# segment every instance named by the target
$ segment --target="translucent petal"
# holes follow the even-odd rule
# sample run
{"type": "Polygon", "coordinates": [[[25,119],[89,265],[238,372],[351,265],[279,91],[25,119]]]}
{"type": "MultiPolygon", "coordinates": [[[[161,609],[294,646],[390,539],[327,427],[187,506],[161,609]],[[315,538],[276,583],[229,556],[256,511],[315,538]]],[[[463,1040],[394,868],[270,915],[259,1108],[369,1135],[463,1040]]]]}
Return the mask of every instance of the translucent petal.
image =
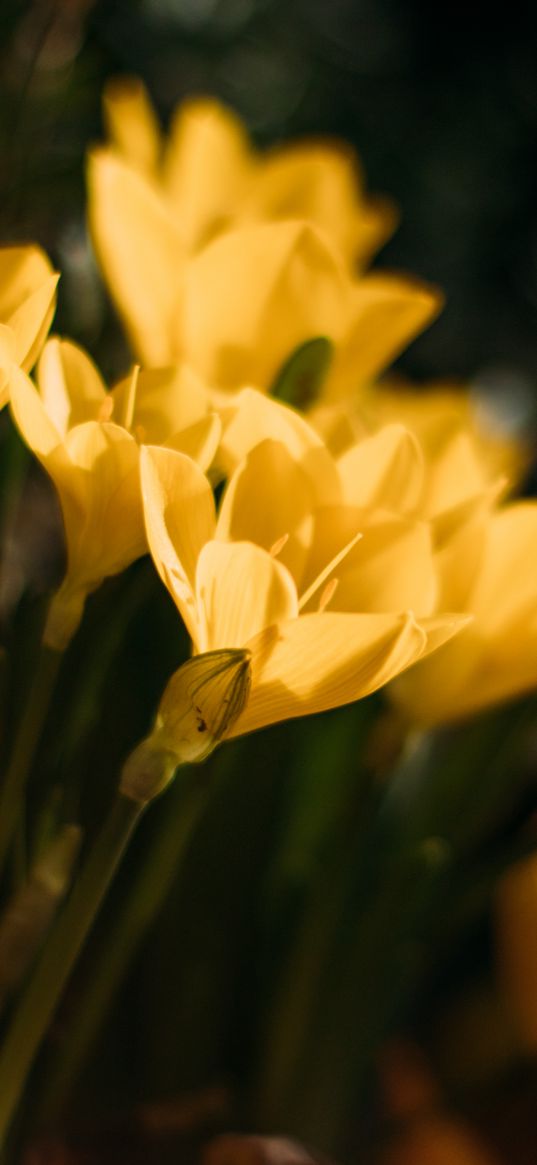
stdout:
{"type": "Polygon", "coordinates": [[[233,475],[222,499],[217,528],[218,537],[235,541],[248,540],[270,551],[286,534],[288,538],[278,554],[278,560],[287,566],[298,585],[302,575],[312,531],[315,500],[310,480],[285,445],[277,441],[265,440],[251,450],[233,475]]]}
{"type": "Polygon", "coordinates": [[[151,173],[157,169],[159,163],[161,150],[161,136],[158,121],[144,85],[138,78],[122,77],[108,82],[105,88],[103,99],[103,112],[105,125],[109,138],[119,151],[127,159],[138,169],[151,173]]]}
{"type": "Polygon", "coordinates": [[[523,501],[505,507],[494,515],[488,524],[484,551],[475,587],[469,599],[468,608],[479,615],[490,636],[504,632],[508,635],[510,627],[519,623],[522,629],[531,611],[537,611],[537,586],[534,555],[537,544],[537,501],[523,501]]]}
{"type": "Polygon", "coordinates": [[[326,401],[348,396],[358,386],[376,377],[423,328],[435,318],[443,304],[442,296],[437,290],[404,277],[376,274],[367,275],[356,284],[353,291],[353,305],[348,310],[348,322],[328,374],[325,390],[326,401]]]}
{"type": "Polygon", "coordinates": [[[30,370],[33,366],[51,324],[56,304],[56,290],[59,276],[50,274],[40,286],[33,291],[11,314],[8,321],[14,333],[16,359],[25,370],[30,370]]]}
{"type": "Polygon", "coordinates": [[[246,133],[237,117],[218,102],[208,99],[184,102],[173,117],[164,166],[164,182],[173,204],[179,228],[189,249],[195,249],[208,240],[217,229],[222,229],[235,216],[242,186],[250,172],[250,149],[246,133]]]}
{"type": "Polygon", "coordinates": [[[89,421],[70,430],[66,438],[66,450],[73,466],[73,482],[77,482],[76,491],[79,497],[84,493],[85,524],[66,522],[68,549],[68,573],[88,581],[88,585],[96,585],[102,578],[122,570],[146,549],[139,481],[139,450],[133,438],[122,428],[114,424],[89,421]]]}
{"type": "MultiPolygon", "coordinates": [[[[131,424],[133,431],[139,426],[143,430],[145,443],[158,445],[166,442],[169,437],[194,424],[207,415],[209,404],[208,394],[200,378],[183,363],[163,368],[139,369],[135,404],[131,424]]],[[[111,396],[114,402],[114,419],[121,424],[125,424],[125,420],[130,381],[130,377],[126,377],[112,389],[111,396]]]]}
{"type": "Polygon", "coordinates": [[[87,353],[73,342],[53,337],[45,345],[38,364],[37,377],[41,397],[47,412],[60,433],[65,434],[69,427],[98,417],[99,410],[108,395],[103,381],[95,365],[87,353]]]}
{"type": "Polygon", "coordinates": [[[384,427],[372,436],[364,439],[345,452],[338,461],[344,500],[349,504],[363,507],[372,506],[403,513],[413,510],[420,500],[423,488],[424,473],[423,456],[417,441],[411,432],[402,425],[392,424],[384,427]]]}
{"type": "Polygon", "coordinates": [[[197,560],[204,544],[214,535],[216,519],[212,492],[204,474],[190,458],[177,451],[153,447],[146,447],[141,450],[141,470],[142,492],[147,536],[151,553],[159,574],[177,605],[192,638],[196,643],[198,638],[198,624],[194,592],[197,560]]]}
{"type": "Polygon", "coordinates": [[[312,554],[308,566],[308,579],[318,573],[323,563],[327,561],[360,530],[362,537],[337,568],[338,588],[330,604],[331,610],[375,612],[385,612],[411,609],[419,615],[428,614],[434,609],[437,593],[437,577],[428,524],[381,511],[373,512],[342,506],[322,508],[317,512],[312,554]]]}
{"type": "Polygon", "coordinates": [[[199,557],[196,576],[196,592],[198,609],[205,625],[197,648],[204,651],[219,648],[241,647],[256,633],[280,620],[292,618],[298,613],[296,589],[288,571],[264,550],[248,542],[230,543],[213,541],[206,544],[199,557]]]}
{"type": "Polygon", "coordinates": [[[268,390],[283,363],[296,347],[313,336],[338,334],[345,316],[350,290],[342,268],[321,237],[304,223],[286,222],[244,228],[221,235],[194,260],[188,270],[185,300],[185,350],[187,358],[208,381],[222,388],[233,389],[245,384],[252,384],[268,390]]]}
{"type": "Polygon", "coordinates": [[[271,439],[282,443],[308,478],[317,504],[336,502],[341,496],[338,468],[322,441],[308,423],[293,409],[253,389],[246,388],[237,393],[233,401],[222,413],[223,432],[217,461],[225,474],[231,476],[233,471],[252,449],[266,439],[271,439]]]}
{"type": "Polygon", "coordinates": [[[185,253],[179,233],[152,184],[131,168],[110,150],[94,150],[90,155],[88,168],[89,214],[93,240],[100,263],[136,352],[142,362],[152,365],[168,365],[180,357],[180,319],[185,253]]]}

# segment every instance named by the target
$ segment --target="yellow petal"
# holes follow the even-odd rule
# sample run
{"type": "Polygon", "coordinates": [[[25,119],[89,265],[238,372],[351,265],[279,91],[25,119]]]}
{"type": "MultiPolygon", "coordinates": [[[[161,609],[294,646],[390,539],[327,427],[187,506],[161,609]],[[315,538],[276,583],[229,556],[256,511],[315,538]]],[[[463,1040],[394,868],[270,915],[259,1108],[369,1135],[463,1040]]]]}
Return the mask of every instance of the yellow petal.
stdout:
{"type": "Polygon", "coordinates": [[[62,436],[49,416],[42,400],[28,376],[14,365],[11,370],[11,409],[16,423],[26,443],[44,465],[46,460],[62,441],[62,436]]]}
{"type": "Polygon", "coordinates": [[[419,660],[424,659],[433,653],[471,626],[475,618],[471,615],[452,613],[444,613],[420,619],[420,625],[427,637],[427,641],[419,660]]]}
{"type": "Polygon", "coordinates": [[[85,505],[87,485],[84,472],[75,470],[66,450],[62,437],[49,417],[42,400],[32,382],[24,372],[13,365],[11,371],[10,407],[16,424],[24,440],[50,475],[59,493],[65,527],[77,532],[84,525],[85,505]]]}
{"type": "Polygon", "coordinates": [[[139,479],[139,450],[133,438],[121,428],[113,424],[89,421],[70,430],[66,437],[65,448],[73,466],[74,478],[83,484],[85,493],[85,521],[83,525],[66,523],[68,550],[68,573],[88,581],[88,586],[95,586],[105,577],[123,569],[146,549],[139,479]]]}
{"type": "Polygon", "coordinates": [[[348,234],[350,222],[360,199],[363,180],[357,159],[348,148],[335,142],[318,142],[304,141],[279,147],[267,152],[259,167],[255,182],[252,183],[251,198],[262,206],[266,217],[297,218],[307,219],[328,233],[348,234]],[[333,221],[339,214],[339,222],[333,221]]]}
{"type": "Polygon", "coordinates": [[[196,575],[196,591],[198,610],[204,614],[198,649],[204,651],[219,647],[240,647],[259,631],[279,620],[293,618],[298,612],[296,589],[289,572],[263,549],[248,542],[230,543],[211,541],[206,544],[199,556],[196,575]]]}
{"type": "Polygon", "coordinates": [[[46,343],[38,363],[37,380],[45,409],[59,432],[64,435],[70,427],[91,419],[97,419],[100,408],[107,397],[105,385],[95,365],[86,352],[73,342],[53,337],[46,343]]]}
{"type": "Polygon", "coordinates": [[[369,435],[369,430],[365,426],[358,414],[349,408],[347,403],[342,403],[329,405],[317,404],[308,410],[308,420],[310,424],[321,437],[334,457],[340,457],[348,448],[369,435]]]}
{"type": "Polygon", "coordinates": [[[392,424],[384,427],[372,436],[364,439],[343,454],[338,461],[344,500],[349,504],[363,507],[372,506],[403,513],[415,509],[421,497],[424,473],[423,458],[418,442],[411,432],[402,425],[392,424]]]}
{"type": "Polygon", "coordinates": [[[537,686],[537,614],[526,621],[520,633],[494,639],[488,638],[486,625],[477,617],[455,637],[423,663],[419,663],[393,685],[392,697],[417,724],[434,725],[464,719],[478,711],[523,694],[537,686]]]}
{"type": "Polygon", "coordinates": [[[0,247],[0,320],[12,328],[14,336],[13,359],[27,370],[32,367],[50,325],[55,307],[55,295],[58,278],[44,252],[38,246],[0,247]]]}
{"type": "Polygon", "coordinates": [[[429,526],[422,522],[379,511],[373,513],[352,507],[323,507],[317,512],[312,554],[308,563],[308,580],[318,574],[324,562],[328,561],[360,530],[363,536],[334,572],[338,580],[338,587],[330,604],[332,611],[395,612],[411,609],[419,615],[430,614],[434,607],[437,594],[437,580],[429,526]]]}
{"type": "Polygon", "coordinates": [[[50,327],[56,306],[56,291],[59,275],[49,275],[40,286],[33,291],[11,314],[8,322],[14,333],[15,339],[15,355],[17,360],[25,370],[30,370],[34,364],[50,327]]]}
{"type": "Polygon", "coordinates": [[[376,274],[366,276],[356,283],[353,294],[353,307],[349,309],[349,321],[334,356],[325,387],[325,400],[339,399],[350,394],[354,388],[377,376],[423,328],[435,318],[442,305],[442,297],[437,290],[403,277],[376,274]]]}
{"type": "Polygon", "coordinates": [[[488,476],[485,471],[475,443],[468,432],[458,431],[446,442],[444,447],[432,461],[427,478],[427,488],[424,500],[425,512],[429,515],[435,515],[453,508],[468,499],[483,493],[488,483],[488,476]]]}
{"type": "Polygon", "coordinates": [[[226,389],[235,389],[241,385],[252,384],[269,389],[280,368],[295,348],[313,336],[332,335],[340,330],[342,317],[347,309],[349,286],[341,266],[318,234],[302,223],[285,222],[231,231],[219,237],[194,259],[188,270],[185,299],[185,349],[188,359],[207,381],[226,389]]]}
{"type": "Polygon", "coordinates": [[[221,433],[221,421],[217,414],[212,413],[173,435],[166,442],[166,447],[183,452],[198,464],[202,470],[207,471],[213,463],[219,444],[221,433]]]}
{"type": "Polygon", "coordinates": [[[194,592],[197,560],[204,544],[214,535],[216,521],[213,496],[207,480],[197,465],[181,452],[148,446],[140,451],[142,493],[147,536],[151,553],[159,574],[179,609],[192,639],[198,641],[198,625],[194,592]]]}
{"type": "Polygon", "coordinates": [[[432,525],[436,547],[435,559],[439,584],[438,609],[468,610],[483,557],[490,517],[491,501],[486,495],[480,499],[472,499],[436,519],[432,525]]]}
{"type": "MultiPolygon", "coordinates": [[[[207,415],[209,404],[208,394],[200,378],[184,364],[178,364],[169,367],[139,370],[136,388],[135,405],[127,426],[134,431],[138,426],[143,430],[145,443],[158,445],[166,442],[169,437],[193,425],[207,415]]],[[[130,377],[126,377],[112,389],[111,396],[114,402],[114,417],[118,423],[127,424],[127,409],[130,387],[130,377]]]]}
{"type": "Polygon", "coordinates": [[[217,229],[221,229],[235,216],[242,186],[249,173],[250,163],[250,149],[246,134],[238,118],[229,110],[213,99],[185,101],[173,117],[164,168],[164,181],[173,203],[180,230],[189,249],[195,249],[208,240],[217,229]]]}
{"type": "Polygon", "coordinates": [[[105,88],[103,98],[103,110],[105,126],[109,138],[123,156],[137,168],[143,172],[153,173],[157,168],[161,152],[160,127],[144,85],[137,77],[120,77],[108,82],[105,88]]]}
{"type": "Polygon", "coordinates": [[[370,614],[325,613],[307,614],[267,629],[246,644],[252,655],[252,688],[249,703],[229,735],[236,736],[278,721],[323,711],[351,702],[371,693],[412,663],[421,654],[426,636],[411,616],[370,614]]]}
{"type": "Polygon", "coordinates": [[[283,444],[308,478],[316,501],[327,504],[339,500],[340,492],[338,469],[323,443],[312,428],[295,410],[253,389],[247,388],[235,395],[232,405],[222,411],[223,432],[218,457],[218,463],[226,475],[230,476],[239,463],[243,461],[248,452],[267,438],[283,444]]]}
{"type": "Polygon", "coordinates": [[[253,448],[235,472],[223,496],[217,526],[218,537],[235,541],[252,541],[269,551],[286,535],[287,539],[278,555],[278,560],[287,566],[298,585],[302,576],[313,525],[312,513],[315,503],[312,485],[309,479],[284,444],[272,440],[265,440],[253,448]]]}
{"type": "Polygon", "coordinates": [[[42,249],[34,244],[26,246],[9,246],[0,248],[0,318],[6,320],[20,304],[24,302],[33,291],[44,283],[53,273],[50,262],[42,249]]]}
{"type": "Polygon", "coordinates": [[[363,266],[394,229],[397,218],[394,208],[387,200],[370,201],[363,198],[363,179],[358,161],[348,147],[327,141],[297,143],[275,149],[267,154],[259,163],[256,177],[252,182],[247,204],[253,213],[269,218],[303,218],[313,223],[330,237],[348,262],[363,266]]]}
{"type": "Polygon", "coordinates": [[[374,197],[362,203],[354,224],[354,238],[352,249],[357,263],[360,268],[367,266],[374,254],[379,250],[395,231],[399,221],[399,213],[397,207],[388,197],[374,197]]]}
{"type": "Polygon", "coordinates": [[[490,636],[503,632],[508,633],[510,626],[517,623],[523,626],[530,612],[537,612],[537,587],[533,556],[537,541],[537,501],[524,501],[507,506],[497,513],[488,524],[485,548],[476,585],[469,599],[469,609],[477,613],[490,636]]]}
{"type": "Polygon", "coordinates": [[[90,155],[88,164],[89,216],[93,239],[99,261],[135,350],[142,361],[150,365],[168,365],[180,357],[180,319],[184,261],[184,247],[171,217],[167,214],[160,197],[151,184],[110,151],[94,150],[90,155]]]}

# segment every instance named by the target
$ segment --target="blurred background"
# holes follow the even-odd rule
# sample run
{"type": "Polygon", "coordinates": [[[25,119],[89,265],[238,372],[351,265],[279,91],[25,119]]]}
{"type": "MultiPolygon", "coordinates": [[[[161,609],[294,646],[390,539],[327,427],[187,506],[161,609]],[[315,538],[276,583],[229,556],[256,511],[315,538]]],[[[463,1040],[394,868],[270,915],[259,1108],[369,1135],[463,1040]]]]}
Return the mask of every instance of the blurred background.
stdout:
{"type": "Polygon", "coordinates": [[[188,94],[213,93],[237,110],[261,145],[305,134],[340,136],[354,144],[362,158],[370,190],[389,193],[401,207],[401,225],[378,260],[382,266],[407,269],[444,287],[447,310],[404,359],[405,369],[422,377],[505,377],[519,392],[535,390],[537,359],[537,19],[530,6],[516,5],[508,23],[483,4],[472,5],[463,15],[445,6],[439,13],[423,0],[294,0],[110,0],[4,0],[0,17],[2,44],[1,125],[2,237],[38,238],[65,272],[60,322],[74,334],[95,345],[105,324],[87,271],[83,222],[83,168],[86,146],[101,136],[100,96],[105,79],[121,73],[142,76],[165,122],[176,102],[188,94]],[[86,293],[70,296],[73,283],[86,293]]]}
{"type": "MultiPolygon", "coordinates": [[[[38,1162],[171,1161],[206,1128],[280,1129],[354,1162],[380,1161],[388,1131],[419,1106],[462,1113],[487,1141],[487,1151],[460,1142],[443,1157],[402,1155],[393,1162],[529,1165],[537,1158],[534,1128],[537,1032],[517,1035],[498,983],[496,967],[496,888],[505,868],[535,843],[537,735],[531,700],[421,744],[405,761],[387,796],[378,775],[386,760],[377,740],[360,756],[356,747],[380,708],[375,699],[306,724],[287,725],[225,749],[206,770],[219,778],[176,875],[173,795],[148,818],[96,932],[34,1078],[37,1124],[53,1130],[38,1162]],[[313,1014],[285,992],[293,935],[313,884],[320,891],[333,854],[344,855],[320,905],[339,925],[324,987],[328,1023],[311,1038],[308,1070],[286,1095],[284,1073],[272,1097],[267,1081],[285,1050],[271,1046],[271,1018],[313,1014]],[[115,911],[127,902],[129,923],[113,945],[115,911]],[[62,1053],[62,1032],[78,1030],[74,1051],[62,1053]]],[[[38,240],[62,272],[56,328],[86,345],[108,374],[123,372],[129,356],[94,265],[85,229],[84,162],[86,148],[101,137],[101,91],[108,77],[133,73],[144,80],[164,122],[184,95],[214,93],[238,111],[261,146],[303,135],[335,135],[353,143],[362,159],[369,191],[390,195],[401,209],[400,227],[375,262],[440,284],[448,298],[442,317],[400,358],[401,371],[424,382],[457,378],[489,393],[520,432],[532,426],[537,398],[537,19],[530,6],[498,14],[483,4],[435,7],[420,0],[92,0],[3,0],[0,9],[0,242],[38,240]]],[[[143,732],[162,685],[185,648],[171,603],[141,562],[128,571],[129,603],[114,579],[91,601],[74,662],[68,658],[45,742],[45,768],[67,775],[61,814],[80,811],[90,832],[103,810],[118,762],[143,732]],[[94,653],[119,597],[129,636],[118,657],[108,637],[104,682],[94,653]],[[65,701],[74,695],[78,718],[61,741],[56,731],[65,701]]],[[[29,577],[37,591],[58,574],[58,521],[42,475],[32,472],[3,548],[12,590],[2,596],[3,610],[13,611],[29,577]],[[22,561],[25,523],[33,538],[33,562],[22,561]]],[[[22,646],[9,698],[16,702],[34,622],[23,602],[7,641],[22,646]]],[[[34,774],[35,796],[46,782],[34,774]]]]}

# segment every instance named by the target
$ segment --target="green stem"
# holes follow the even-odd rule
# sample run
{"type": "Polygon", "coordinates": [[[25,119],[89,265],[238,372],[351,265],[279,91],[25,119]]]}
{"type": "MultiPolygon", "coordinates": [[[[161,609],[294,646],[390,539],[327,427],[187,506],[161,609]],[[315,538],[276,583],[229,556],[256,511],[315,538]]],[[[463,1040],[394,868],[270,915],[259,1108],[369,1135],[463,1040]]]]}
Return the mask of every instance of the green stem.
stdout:
{"type": "Polygon", "coordinates": [[[56,1057],[45,1074],[45,1088],[39,1107],[39,1123],[49,1123],[61,1110],[98,1035],[119,987],[149,927],[162,906],[186,851],[194,828],[207,801],[209,787],[196,773],[187,775],[190,785],[186,790],[178,779],[160,826],[147,846],[140,869],[133,876],[119,918],[114,918],[102,938],[78,994],[79,1003],[76,1022],[73,1026],[63,1054],[56,1057]]]}
{"type": "Polygon", "coordinates": [[[0,1145],[2,1149],[35,1056],[52,1017],[65,985],[134,829],[143,811],[143,805],[119,794],[113,805],[68,901],[35,968],[6,1036],[0,1055],[0,1145]]]}
{"type": "Polygon", "coordinates": [[[8,767],[2,783],[0,798],[0,873],[3,868],[17,821],[28,777],[50,705],[62,657],[62,654],[42,645],[25,707],[18,724],[8,767]]]}

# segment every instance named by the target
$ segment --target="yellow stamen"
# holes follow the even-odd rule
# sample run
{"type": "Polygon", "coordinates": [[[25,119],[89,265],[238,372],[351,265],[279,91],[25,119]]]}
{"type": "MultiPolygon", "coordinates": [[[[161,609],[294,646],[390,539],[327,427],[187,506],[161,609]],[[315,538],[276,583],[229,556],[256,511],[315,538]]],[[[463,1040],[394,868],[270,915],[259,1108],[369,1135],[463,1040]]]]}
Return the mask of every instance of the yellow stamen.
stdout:
{"type": "Polygon", "coordinates": [[[269,551],[270,555],[274,558],[278,555],[286,544],[289,539],[289,534],[285,533],[281,538],[274,542],[269,551]]]}
{"type": "Polygon", "coordinates": [[[136,400],[136,396],[140,369],[140,365],[134,365],[132,371],[129,385],[126,396],[124,411],[123,424],[126,429],[130,430],[132,425],[136,400]]]}
{"type": "Polygon", "coordinates": [[[325,610],[335,593],[339,584],[339,578],[332,578],[327,584],[321,595],[318,606],[318,612],[321,613],[325,610]]]}
{"type": "Polygon", "coordinates": [[[304,593],[300,599],[298,605],[299,610],[302,610],[319,588],[326,582],[330,575],[362,538],[362,533],[357,533],[329,563],[320,573],[304,593]]]}

